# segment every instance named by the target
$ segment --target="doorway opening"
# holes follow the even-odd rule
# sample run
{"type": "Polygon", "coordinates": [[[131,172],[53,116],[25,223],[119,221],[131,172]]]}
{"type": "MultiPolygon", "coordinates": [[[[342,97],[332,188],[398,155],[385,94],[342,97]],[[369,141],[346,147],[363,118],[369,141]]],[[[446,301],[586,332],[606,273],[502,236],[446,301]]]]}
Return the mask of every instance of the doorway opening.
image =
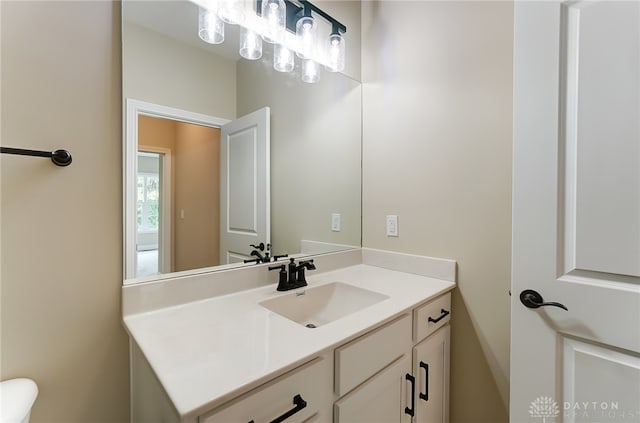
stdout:
{"type": "Polygon", "coordinates": [[[218,128],[162,117],[139,115],[138,120],[138,167],[136,199],[137,211],[137,276],[146,276],[154,274],[154,259],[158,260],[155,273],[167,273],[219,265],[219,230],[220,198],[219,189],[220,167],[219,161],[220,141],[220,132],[218,128]],[[172,163],[155,173],[152,167],[146,168],[144,160],[156,159],[158,164],[165,162],[172,163]]]}
{"type": "Polygon", "coordinates": [[[136,184],[136,221],[137,225],[136,240],[137,267],[136,276],[149,276],[161,273],[161,259],[158,254],[161,249],[160,239],[162,230],[161,219],[161,210],[163,204],[166,200],[162,194],[162,188],[164,184],[162,171],[163,153],[139,151],[137,155],[138,169],[136,184]]]}

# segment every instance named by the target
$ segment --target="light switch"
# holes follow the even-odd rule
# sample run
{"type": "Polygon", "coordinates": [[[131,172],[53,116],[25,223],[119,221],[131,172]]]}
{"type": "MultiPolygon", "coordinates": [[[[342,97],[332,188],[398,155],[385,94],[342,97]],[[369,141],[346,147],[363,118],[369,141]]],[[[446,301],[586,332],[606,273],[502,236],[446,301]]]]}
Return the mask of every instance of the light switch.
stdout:
{"type": "Polygon", "coordinates": [[[339,232],[341,229],[341,214],[337,213],[332,213],[331,216],[331,230],[335,232],[339,232]]]}
{"type": "Polygon", "coordinates": [[[387,215],[386,218],[386,235],[388,236],[392,236],[397,237],[398,235],[398,216],[396,215],[387,215]]]}

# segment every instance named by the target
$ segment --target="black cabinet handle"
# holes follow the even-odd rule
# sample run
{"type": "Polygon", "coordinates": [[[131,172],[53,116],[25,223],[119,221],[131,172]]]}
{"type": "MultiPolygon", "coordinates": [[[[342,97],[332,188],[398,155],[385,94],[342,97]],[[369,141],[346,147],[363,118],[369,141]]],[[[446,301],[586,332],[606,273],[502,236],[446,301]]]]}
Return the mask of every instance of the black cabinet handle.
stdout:
{"type": "Polygon", "coordinates": [[[425,401],[428,401],[429,385],[429,366],[428,364],[423,362],[424,361],[420,361],[419,366],[421,368],[425,369],[425,393],[419,393],[420,400],[421,399],[425,401]]]}
{"type": "Polygon", "coordinates": [[[411,382],[411,408],[407,407],[405,407],[405,414],[408,414],[413,417],[415,414],[415,378],[411,375],[407,373],[405,376],[405,380],[407,380],[411,382]]]}
{"type": "Polygon", "coordinates": [[[434,319],[431,317],[428,318],[428,322],[436,323],[443,319],[451,313],[443,308],[441,310],[441,314],[438,318],[434,319]]]}
{"type": "Polygon", "coordinates": [[[280,423],[302,410],[307,407],[307,402],[302,398],[300,394],[298,394],[293,397],[293,403],[295,407],[286,412],[272,421],[271,423],[280,423]]]}
{"type": "Polygon", "coordinates": [[[568,311],[568,308],[562,304],[557,302],[544,302],[542,296],[537,292],[533,290],[523,290],[520,294],[520,299],[523,305],[529,308],[533,309],[545,306],[552,306],[561,308],[568,311]]]}

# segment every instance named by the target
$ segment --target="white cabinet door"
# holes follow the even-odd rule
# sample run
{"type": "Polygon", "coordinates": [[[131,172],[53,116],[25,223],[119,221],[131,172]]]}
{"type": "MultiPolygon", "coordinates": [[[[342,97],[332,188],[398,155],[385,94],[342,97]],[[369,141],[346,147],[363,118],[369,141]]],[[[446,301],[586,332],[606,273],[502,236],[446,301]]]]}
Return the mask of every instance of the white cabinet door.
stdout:
{"type": "Polygon", "coordinates": [[[413,348],[413,374],[416,380],[416,413],[414,423],[443,423],[448,422],[449,345],[450,333],[450,328],[448,324],[413,348]]]}
{"type": "Polygon", "coordinates": [[[515,1],[514,6],[514,118],[513,237],[511,327],[510,420],[514,422],[543,421],[622,421],[638,417],[640,398],[640,1],[515,1]]]}
{"type": "Polygon", "coordinates": [[[412,392],[412,383],[407,377],[411,378],[411,361],[407,355],[403,355],[366,382],[336,402],[334,408],[334,423],[391,423],[395,422],[410,423],[411,419],[410,410],[412,406],[411,396],[412,392]]]}

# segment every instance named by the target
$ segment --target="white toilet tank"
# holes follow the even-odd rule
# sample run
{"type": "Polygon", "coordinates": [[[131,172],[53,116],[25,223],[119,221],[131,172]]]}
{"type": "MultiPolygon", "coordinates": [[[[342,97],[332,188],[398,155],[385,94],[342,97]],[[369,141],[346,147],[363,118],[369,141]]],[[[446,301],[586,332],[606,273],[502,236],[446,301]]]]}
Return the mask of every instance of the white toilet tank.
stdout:
{"type": "Polygon", "coordinates": [[[33,380],[25,378],[18,378],[0,382],[0,423],[28,423],[31,409],[34,403],[38,393],[38,389],[36,384],[33,380]]]}

